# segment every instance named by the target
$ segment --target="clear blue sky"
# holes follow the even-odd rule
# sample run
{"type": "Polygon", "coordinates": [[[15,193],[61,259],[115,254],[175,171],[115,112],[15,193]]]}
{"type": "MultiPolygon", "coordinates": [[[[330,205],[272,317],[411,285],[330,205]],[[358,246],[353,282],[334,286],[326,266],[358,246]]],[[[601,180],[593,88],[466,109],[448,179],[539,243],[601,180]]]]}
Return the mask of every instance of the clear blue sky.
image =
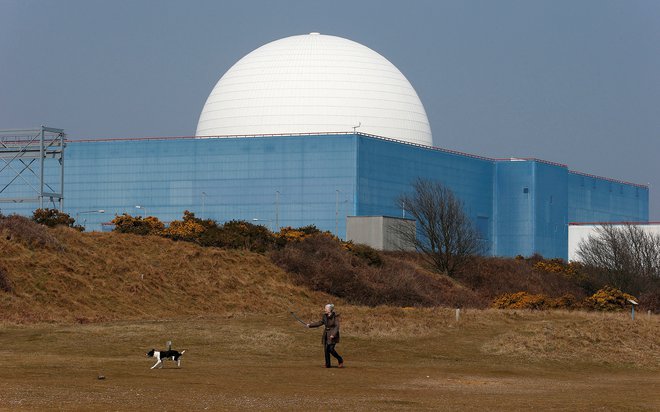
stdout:
{"type": "Polygon", "coordinates": [[[534,157],[567,164],[570,169],[650,185],[652,220],[660,220],[660,1],[565,0],[431,1],[272,1],[229,1],[205,0],[194,1],[0,0],[0,129],[35,127],[43,124],[65,129],[70,138],[165,136],[193,135],[204,101],[221,75],[242,56],[267,42],[288,36],[316,31],[352,39],[379,52],[399,68],[414,86],[427,110],[436,146],[492,157],[534,157]]]}

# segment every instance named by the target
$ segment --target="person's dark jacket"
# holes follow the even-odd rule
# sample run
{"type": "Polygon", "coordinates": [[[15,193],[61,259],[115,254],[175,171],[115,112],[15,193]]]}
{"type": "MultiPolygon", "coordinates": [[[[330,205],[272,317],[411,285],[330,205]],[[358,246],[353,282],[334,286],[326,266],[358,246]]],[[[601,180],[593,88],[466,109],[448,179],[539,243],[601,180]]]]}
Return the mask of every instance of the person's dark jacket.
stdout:
{"type": "Polygon", "coordinates": [[[339,343],[340,338],[339,327],[339,314],[332,312],[330,315],[324,314],[321,320],[317,322],[311,323],[309,325],[310,328],[324,326],[324,332],[322,336],[322,344],[334,344],[339,343]]]}

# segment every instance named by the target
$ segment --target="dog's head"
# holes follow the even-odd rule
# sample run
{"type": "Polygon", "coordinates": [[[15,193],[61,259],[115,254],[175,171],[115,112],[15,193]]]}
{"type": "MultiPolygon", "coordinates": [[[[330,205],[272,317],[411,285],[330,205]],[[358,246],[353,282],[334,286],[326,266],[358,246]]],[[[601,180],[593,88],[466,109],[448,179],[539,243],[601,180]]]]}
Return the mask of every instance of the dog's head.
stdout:
{"type": "Polygon", "coordinates": [[[151,349],[148,353],[147,351],[147,357],[153,357],[155,352],[155,349],[151,349]]]}

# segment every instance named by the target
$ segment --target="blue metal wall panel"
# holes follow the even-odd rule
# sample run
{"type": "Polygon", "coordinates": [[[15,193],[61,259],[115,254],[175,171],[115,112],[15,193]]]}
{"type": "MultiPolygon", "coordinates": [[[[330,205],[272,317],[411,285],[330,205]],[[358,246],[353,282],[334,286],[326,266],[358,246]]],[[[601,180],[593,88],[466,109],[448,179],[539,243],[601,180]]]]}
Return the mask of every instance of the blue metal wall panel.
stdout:
{"type": "Polygon", "coordinates": [[[621,182],[578,173],[570,172],[568,178],[568,191],[569,195],[568,216],[568,222],[648,222],[649,214],[649,192],[648,187],[621,182]]]}
{"type": "Polygon", "coordinates": [[[528,256],[534,253],[534,195],[535,191],[533,162],[523,161],[508,161],[495,163],[495,232],[493,249],[496,256],[512,256],[519,255],[528,256]]]}
{"type": "MultiPolygon", "coordinates": [[[[221,222],[233,219],[253,221],[271,228],[312,224],[345,237],[346,215],[403,215],[396,198],[410,190],[410,183],[419,177],[441,181],[454,191],[464,203],[467,212],[484,238],[489,254],[503,256],[542,254],[548,257],[567,257],[567,222],[622,221],[648,221],[648,188],[570,172],[563,166],[533,160],[499,161],[361,135],[346,134],[208,139],[135,139],[68,143],[65,156],[65,211],[87,225],[88,230],[101,230],[101,224],[122,213],[155,215],[165,222],[180,218],[186,209],[221,222]],[[105,214],[85,213],[99,209],[107,210],[105,214]]],[[[3,197],[25,196],[34,182],[20,179],[3,193],[3,197]]],[[[30,214],[39,205],[3,203],[2,213],[30,214]]],[[[46,166],[46,177],[49,182],[58,182],[57,167],[46,166]]],[[[13,174],[7,168],[0,175],[0,183],[9,181],[13,174]]]]}
{"type": "Polygon", "coordinates": [[[411,183],[418,177],[440,181],[452,190],[461,199],[470,218],[476,227],[477,221],[486,241],[487,253],[491,253],[489,246],[492,242],[493,202],[493,162],[488,159],[478,158],[450,152],[363,136],[358,136],[358,173],[357,214],[362,216],[383,215],[402,217],[403,212],[397,200],[400,195],[410,192],[411,183]]]}
{"type": "Polygon", "coordinates": [[[497,227],[496,255],[507,256],[520,255],[529,256],[537,253],[549,257],[567,258],[567,207],[568,203],[567,184],[567,168],[534,160],[497,161],[496,168],[497,227]]]}
{"type": "Polygon", "coordinates": [[[534,174],[534,252],[548,257],[560,257],[564,259],[568,259],[568,202],[567,181],[568,171],[566,167],[533,160],[534,174]]]}
{"type": "MultiPolygon", "coordinates": [[[[355,190],[355,137],[351,135],[316,135],[248,138],[96,141],[92,142],[70,142],[66,150],[65,185],[65,211],[73,216],[81,212],[100,209],[107,210],[105,215],[92,213],[81,215],[80,221],[86,220],[87,230],[100,230],[102,222],[110,221],[115,214],[154,215],[166,222],[181,218],[183,211],[187,209],[202,217],[215,219],[220,222],[235,219],[252,221],[274,229],[277,221],[280,227],[314,224],[321,229],[345,234],[345,215],[355,215],[352,195],[355,190]],[[343,195],[339,203],[336,198],[337,189],[343,195]],[[135,209],[136,204],[145,209],[135,209]]],[[[11,210],[28,215],[36,206],[32,204],[11,210]]]]}

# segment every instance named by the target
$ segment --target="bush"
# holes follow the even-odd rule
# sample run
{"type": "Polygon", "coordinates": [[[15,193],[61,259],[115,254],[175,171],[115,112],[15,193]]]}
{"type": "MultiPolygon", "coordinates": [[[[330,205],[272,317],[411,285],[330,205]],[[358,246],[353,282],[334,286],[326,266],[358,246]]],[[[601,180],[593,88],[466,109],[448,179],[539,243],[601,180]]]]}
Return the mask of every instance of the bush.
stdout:
{"type": "Polygon", "coordinates": [[[311,236],[316,235],[322,233],[316,226],[312,225],[302,227],[298,228],[294,228],[288,227],[281,228],[279,232],[275,234],[275,240],[276,244],[280,247],[284,247],[287,243],[294,242],[298,242],[306,239],[311,236]]]}
{"type": "Polygon", "coordinates": [[[516,258],[476,257],[463,273],[457,276],[458,280],[471,289],[479,292],[487,302],[491,302],[505,294],[512,294],[522,291],[532,294],[540,294],[553,297],[568,295],[575,296],[577,301],[589,295],[576,280],[580,277],[577,267],[565,268],[558,270],[557,262],[546,265],[540,256],[534,256],[528,259],[516,258]],[[577,271],[575,275],[570,275],[573,271],[577,271]]]}
{"type": "Polygon", "coordinates": [[[581,303],[574,295],[570,294],[566,294],[557,298],[549,300],[548,305],[548,309],[577,309],[582,307],[581,303]]]}
{"type": "Polygon", "coordinates": [[[598,311],[622,311],[632,304],[628,303],[628,299],[638,302],[638,299],[613,287],[607,286],[598,291],[593,295],[585,299],[584,306],[586,308],[598,311]]]}
{"type": "Polygon", "coordinates": [[[573,309],[579,306],[577,300],[573,295],[569,294],[564,295],[557,298],[552,298],[542,294],[532,294],[522,291],[521,292],[506,294],[500,296],[493,301],[492,307],[499,309],[527,309],[536,310],[559,309],[573,309]]]}
{"type": "Polygon", "coordinates": [[[562,259],[550,259],[548,260],[540,260],[535,262],[533,266],[534,270],[542,272],[551,273],[557,273],[571,275],[575,273],[576,269],[574,265],[570,265],[565,263],[562,259]]]}
{"type": "Polygon", "coordinates": [[[38,208],[33,213],[32,220],[38,224],[44,225],[50,227],[55,227],[61,225],[73,228],[80,231],[84,231],[84,227],[75,224],[75,219],[71,218],[68,214],[55,209],[45,208],[47,209],[38,208]]]}
{"type": "Polygon", "coordinates": [[[176,220],[171,222],[169,226],[161,231],[161,234],[165,237],[175,240],[177,240],[200,243],[200,239],[203,232],[207,229],[202,220],[195,217],[194,213],[190,212],[186,210],[181,221],[176,220]]]}
{"type": "Polygon", "coordinates": [[[291,274],[296,282],[311,289],[331,294],[342,298],[351,303],[371,306],[384,305],[409,306],[434,306],[438,305],[455,306],[476,306],[477,296],[469,290],[456,288],[454,284],[443,276],[420,271],[414,263],[392,256],[386,256],[377,252],[382,264],[378,267],[373,265],[373,257],[368,253],[354,253],[333,236],[325,234],[316,234],[301,241],[293,242],[280,249],[271,252],[271,259],[278,265],[291,274]]]}
{"type": "Polygon", "coordinates": [[[164,228],[164,225],[158,218],[150,216],[143,218],[139,216],[135,217],[125,213],[124,214],[115,216],[111,223],[115,225],[113,231],[120,233],[130,233],[140,235],[161,235],[164,228]]]}
{"type": "Polygon", "coordinates": [[[275,239],[273,235],[267,228],[244,221],[230,221],[225,223],[222,227],[210,226],[200,235],[200,243],[205,246],[212,246],[236,249],[247,249],[254,252],[263,253],[270,249],[275,244],[275,239]]]}
{"type": "Polygon", "coordinates": [[[329,237],[321,235],[316,235],[302,241],[288,245],[281,253],[274,255],[274,261],[290,272],[296,275],[297,280],[314,290],[323,291],[339,297],[347,297],[361,294],[362,290],[356,279],[354,267],[349,260],[338,242],[329,237]]]}
{"type": "Polygon", "coordinates": [[[7,217],[0,217],[0,232],[8,240],[16,239],[31,248],[48,248],[62,250],[64,246],[51,234],[46,226],[38,224],[31,220],[25,217],[17,215],[11,215],[7,217]]]}
{"type": "Polygon", "coordinates": [[[547,308],[548,297],[542,294],[531,294],[527,292],[516,292],[518,293],[505,294],[494,300],[492,307],[499,309],[529,309],[542,310],[547,308]]]}
{"type": "Polygon", "coordinates": [[[369,265],[379,267],[383,266],[383,260],[380,253],[376,250],[368,245],[360,244],[354,244],[351,242],[347,242],[343,244],[345,248],[354,255],[366,261],[369,265]]]}
{"type": "Polygon", "coordinates": [[[660,234],[653,234],[644,230],[639,225],[628,225],[616,226],[605,224],[598,227],[593,235],[578,245],[577,254],[585,265],[601,272],[601,277],[605,278],[608,285],[637,294],[648,290],[652,282],[660,280],[660,234]]]}
{"type": "Polygon", "coordinates": [[[655,313],[660,313],[660,288],[654,288],[656,289],[645,292],[639,296],[640,300],[639,299],[640,309],[646,310],[650,310],[655,313]]]}
{"type": "Polygon", "coordinates": [[[592,294],[605,285],[600,279],[599,275],[579,262],[571,262],[567,263],[560,259],[551,259],[549,260],[539,260],[534,263],[533,268],[535,272],[549,274],[557,274],[568,280],[573,284],[583,290],[587,294],[592,294]]]}
{"type": "Polygon", "coordinates": [[[196,218],[194,213],[185,210],[181,221],[172,221],[167,228],[157,218],[149,216],[145,218],[132,216],[127,214],[115,217],[112,222],[115,226],[113,230],[120,233],[131,233],[141,235],[157,235],[180,241],[194,242],[204,246],[210,246],[234,249],[246,249],[256,252],[263,253],[270,249],[275,243],[275,239],[273,235],[267,228],[244,221],[229,221],[219,228],[215,221],[196,218]]]}

